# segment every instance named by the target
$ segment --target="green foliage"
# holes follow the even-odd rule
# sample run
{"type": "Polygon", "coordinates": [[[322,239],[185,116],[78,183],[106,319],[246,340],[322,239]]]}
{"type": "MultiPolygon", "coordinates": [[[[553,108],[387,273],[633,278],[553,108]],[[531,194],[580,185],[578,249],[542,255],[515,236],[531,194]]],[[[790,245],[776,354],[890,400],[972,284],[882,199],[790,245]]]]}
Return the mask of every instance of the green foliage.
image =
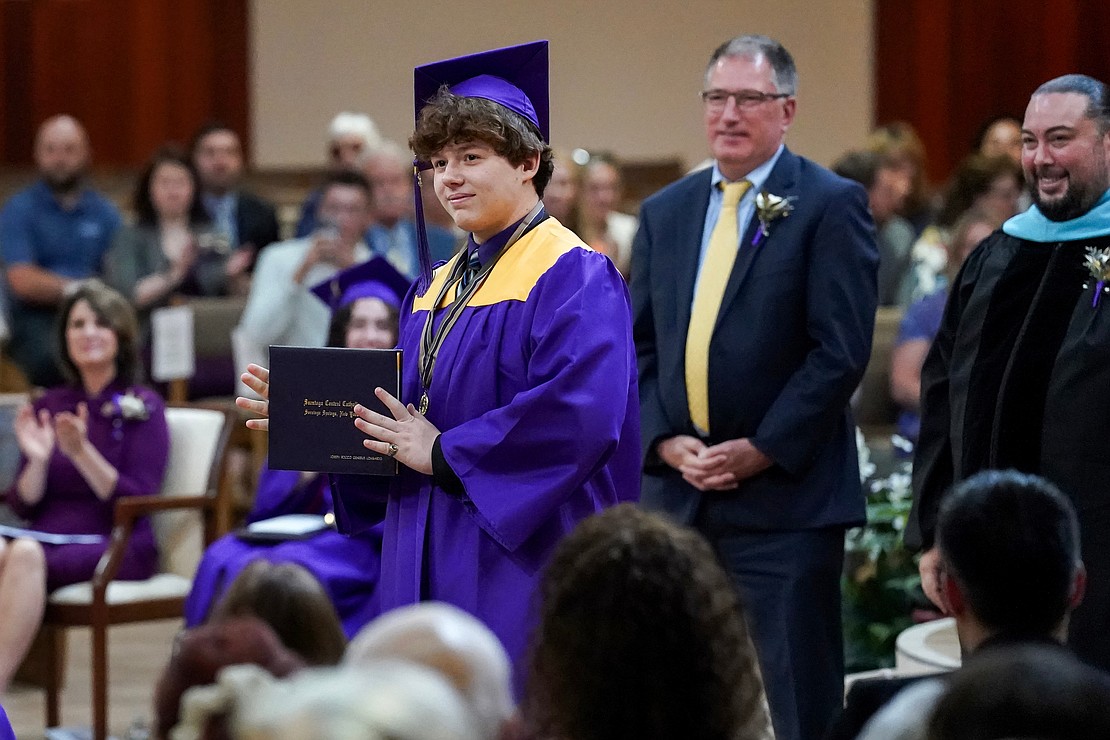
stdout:
{"type": "MultiPolygon", "coordinates": [[[[861,469],[867,478],[863,483],[867,498],[867,525],[849,530],[846,537],[846,563],[842,581],[844,629],[847,671],[851,672],[893,666],[895,641],[898,634],[912,624],[911,612],[924,601],[915,559],[906,549],[903,542],[903,533],[912,503],[909,461],[896,462],[888,476],[877,477],[866,447],[861,447],[861,469]]],[[[905,441],[895,438],[895,446],[905,450],[905,441]]]]}

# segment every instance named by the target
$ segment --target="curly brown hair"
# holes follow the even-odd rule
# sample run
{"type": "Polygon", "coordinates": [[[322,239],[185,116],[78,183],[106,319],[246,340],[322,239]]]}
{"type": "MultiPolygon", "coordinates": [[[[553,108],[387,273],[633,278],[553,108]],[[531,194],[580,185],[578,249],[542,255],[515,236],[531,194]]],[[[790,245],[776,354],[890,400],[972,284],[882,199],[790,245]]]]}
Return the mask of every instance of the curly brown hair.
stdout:
{"type": "Polygon", "coordinates": [[[585,520],[560,544],[539,587],[542,600],[540,623],[533,639],[524,709],[537,737],[582,740],[623,737],[643,739],[689,737],[727,740],[762,737],[768,725],[760,672],[735,589],[701,534],[625,503],[585,520]]]}
{"type": "Polygon", "coordinates": [[[540,154],[539,168],[531,183],[541,199],[554,169],[552,148],[545,142],[536,126],[520,115],[497,103],[483,98],[456,96],[444,85],[421,111],[415,130],[408,143],[418,159],[427,162],[435,154],[451,144],[467,142],[482,142],[515,166],[523,165],[530,156],[540,154]]]}

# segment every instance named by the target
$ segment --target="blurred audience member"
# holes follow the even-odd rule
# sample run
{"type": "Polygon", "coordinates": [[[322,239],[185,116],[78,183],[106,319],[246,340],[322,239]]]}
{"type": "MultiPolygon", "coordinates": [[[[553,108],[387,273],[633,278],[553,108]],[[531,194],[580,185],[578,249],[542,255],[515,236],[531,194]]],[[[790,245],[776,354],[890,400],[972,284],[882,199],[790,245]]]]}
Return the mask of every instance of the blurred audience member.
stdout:
{"type": "MultiPolygon", "coordinates": [[[[252,692],[239,692],[233,719],[234,736],[251,740],[276,740],[284,738],[307,740],[481,740],[483,736],[464,701],[443,676],[423,666],[401,662],[382,662],[355,669],[305,671],[286,681],[263,681],[252,692]]],[[[240,669],[226,671],[234,676],[240,669]]]]}
{"type": "MultiPolygon", "coordinates": [[[[273,630],[262,621],[254,618],[242,618],[204,626],[181,633],[175,644],[168,663],[156,685],[154,696],[155,724],[155,738],[168,738],[172,729],[178,724],[183,694],[192,687],[202,687],[215,683],[219,671],[227,666],[248,664],[258,666],[275,677],[284,678],[304,668],[304,663],[297,655],[285,648],[273,630]]],[[[216,738],[229,737],[222,716],[216,715],[198,728],[195,737],[216,738]]]]}
{"type": "MultiPolygon", "coordinates": [[[[60,307],[55,339],[62,348],[62,369],[71,382],[48,390],[20,411],[14,427],[21,454],[18,474],[6,497],[16,514],[27,520],[28,535],[9,544],[5,554],[0,553],[0,694],[4,691],[29,646],[42,617],[47,594],[64,586],[90,580],[106,548],[113,529],[115,502],[119,497],[158,494],[168,461],[169,439],[162,400],[152,391],[136,384],[138,323],[129,301],[94,278],[77,285],[60,307]],[[67,535],[100,535],[100,541],[40,545],[33,532],[67,535]]],[[[157,551],[150,519],[142,518],[135,523],[116,579],[139,580],[151,577],[157,566],[157,551]]]]}
{"type": "Polygon", "coordinates": [[[943,287],[911,304],[902,318],[891,356],[891,396],[900,409],[898,420],[898,433],[912,442],[916,442],[920,423],[921,372],[926,356],[939,329],[950,286],[963,262],[979,243],[1002,225],[995,218],[973,207],[959,218],[953,228],[953,234],[947,245],[946,276],[943,287]]]}
{"type": "Polygon", "coordinates": [[[259,251],[279,239],[279,228],[274,205],[240,188],[240,183],[243,171],[243,155],[239,135],[227,126],[213,121],[202,127],[194,137],[190,152],[201,186],[201,201],[216,230],[225,236],[232,252],[227,267],[228,274],[233,280],[251,269],[259,251]]]}
{"type": "Polygon", "coordinates": [[[239,617],[256,617],[267,624],[288,648],[310,665],[336,665],[346,649],[346,639],[338,616],[328,594],[318,580],[305,568],[295,563],[273,563],[259,558],[246,566],[232,582],[214,609],[209,622],[216,623],[239,617]]]}
{"type": "Polygon", "coordinates": [[[114,205],[91,187],[86,178],[90,157],[90,148],[85,128],[71,116],[63,115],[48,119],[39,127],[34,146],[34,156],[40,180],[12,196],[0,212],[0,256],[6,271],[11,315],[11,336],[7,352],[33,385],[48,387],[62,383],[56,346],[51,342],[58,307],[62,302],[66,289],[75,281],[99,274],[101,262],[122,219],[114,205]]]}
{"type": "MultiPolygon", "coordinates": [[[[363,113],[341,112],[334,117],[328,127],[327,152],[327,166],[329,174],[342,171],[354,172],[359,171],[360,162],[373,150],[380,146],[382,141],[376,125],[370,117],[363,113]]],[[[323,188],[316,188],[309,193],[302,205],[300,217],[295,232],[295,237],[302,238],[310,236],[317,228],[317,211],[323,188]]]]}
{"type": "Polygon", "coordinates": [[[533,637],[524,717],[539,739],[582,740],[626,737],[644,740],[685,737],[726,740],[770,737],[770,721],[756,657],[734,588],[707,542],[697,533],[630,504],[621,504],[583,521],[557,548],[540,586],[540,624],[533,637]]]}
{"type": "Polygon", "coordinates": [[[909,175],[904,168],[896,166],[874,151],[857,151],[846,154],[831,167],[836,174],[860,183],[867,189],[869,205],[876,227],[880,259],[878,273],[878,294],[880,306],[896,305],[898,291],[910,264],[910,255],[915,236],[912,225],[899,213],[912,185],[909,175]]]}
{"type": "MultiPolygon", "coordinates": [[[[393,141],[386,141],[364,159],[364,171],[373,188],[372,219],[366,238],[373,253],[385,257],[399,271],[411,280],[419,273],[412,179],[412,156],[393,141]]],[[[449,259],[456,249],[456,239],[452,232],[440,226],[428,223],[426,227],[432,263],[449,259]]]]}
{"type": "Polygon", "coordinates": [[[945,279],[948,251],[947,244],[951,238],[954,225],[964,213],[973,208],[981,211],[1000,225],[1016,213],[1024,182],[1021,167],[1007,157],[990,157],[974,154],[964,160],[954,174],[935,222],[922,233],[912,250],[912,268],[907,274],[900,293],[899,303],[904,306],[945,287],[945,279]]]}
{"type": "Polygon", "coordinates": [[[173,148],[163,148],[155,154],[140,176],[134,197],[135,225],[122,227],[117,233],[103,263],[106,282],[131,300],[141,314],[166,303],[172,295],[215,296],[227,294],[229,285],[228,262],[230,251],[226,236],[212,231],[208,215],[200,201],[197,176],[187,155],[173,148]]]}
{"type": "Polygon", "coordinates": [[[589,161],[583,168],[582,184],[578,200],[578,232],[584,241],[593,249],[609,256],[626,280],[629,276],[632,244],[638,225],[636,217],[617,211],[622,195],[622,184],[617,162],[610,154],[592,154],[589,161]]]}
{"type": "Polygon", "coordinates": [[[371,254],[363,239],[370,222],[371,191],[368,181],[359,173],[344,172],[330,175],[322,187],[323,193],[318,210],[319,229],[310,237],[285,241],[266,249],[260,257],[248,299],[238,329],[251,356],[238,359],[267,366],[269,345],[325,346],[331,315],[329,309],[312,294],[309,287],[329,279],[341,270],[370,259],[371,254]]]}
{"type": "MultiPolygon", "coordinates": [[[[1070,612],[1081,602],[1087,577],[1080,557],[1079,531],[1074,506],[1054,485],[1040,477],[1011,471],[984,471],[958,484],[943,501],[937,526],[937,545],[940,555],[938,578],[946,612],[954,618],[965,665],[971,667],[983,657],[1006,648],[1025,645],[1044,646],[1063,656],[1072,657],[1064,645],[1070,612]]],[[[866,727],[860,737],[875,740],[897,737],[907,728],[923,728],[933,705],[952,676],[940,678],[880,679],[858,681],[851,687],[837,737],[848,738],[887,700],[898,694],[866,727]]]]}
{"type": "Polygon", "coordinates": [[[582,173],[581,168],[568,153],[557,149],[554,153],[554,167],[551,178],[544,192],[543,201],[547,213],[569,229],[578,233],[578,212],[577,203],[581,188],[582,173]]]}
{"type": "Polygon", "coordinates": [[[493,632],[473,616],[451,605],[440,602],[423,602],[386,613],[367,626],[353,639],[346,652],[344,663],[353,668],[371,666],[383,660],[397,660],[420,664],[434,670],[451,682],[466,702],[480,726],[482,737],[487,740],[513,736],[515,719],[510,659],[493,632]]]}
{"type": "Polygon", "coordinates": [[[990,119],[983,125],[975,142],[975,151],[979,154],[989,157],[1006,156],[1020,166],[1021,162],[1022,140],[1022,124],[1019,118],[1009,115],[999,115],[990,119]]]}
{"type": "Polygon", "coordinates": [[[994,652],[983,657],[954,676],[947,690],[937,703],[928,724],[928,740],[997,740],[1005,738],[1035,738],[1039,740],[1103,740],[1110,737],[1110,684],[1105,674],[1058,650],[1044,646],[1024,645],[994,652]]]}
{"type": "Polygon", "coordinates": [[[915,234],[920,232],[932,221],[935,211],[934,200],[927,181],[925,146],[912,125],[903,121],[896,121],[876,128],[867,138],[867,148],[880,154],[886,163],[901,171],[910,182],[910,189],[899,213],[914,226],[915,234]]]}
{"type": "MultiPolygon", "coordinates": [[[[250,563],[260,558],[273,563],[294,562],[309,570],[326,589],[342,621],[346,635],[351,637],[379,612],[375,591],[380,571],[381,527],[375,527],[351,536],[341,535],[332,527],[326,527],[307,538],[257,540],[231,532],[208,547],[201,560],[184,610],[187,627],[203,622],[220,593],[250,563]]],[[[353,267],[314,287],[313,292],[334,310],[327,345],[360,349],[386,349],[396,346],[399,309],[410,283],[381,257],[353,267]]],[[[273,469],[264,464],[248,523],[294,514],[319,516],[321,525],[334,522],[334,505],[326,474],[273,469]]],[[[379,508],[384,519],[384,501],[379,508]]]]}

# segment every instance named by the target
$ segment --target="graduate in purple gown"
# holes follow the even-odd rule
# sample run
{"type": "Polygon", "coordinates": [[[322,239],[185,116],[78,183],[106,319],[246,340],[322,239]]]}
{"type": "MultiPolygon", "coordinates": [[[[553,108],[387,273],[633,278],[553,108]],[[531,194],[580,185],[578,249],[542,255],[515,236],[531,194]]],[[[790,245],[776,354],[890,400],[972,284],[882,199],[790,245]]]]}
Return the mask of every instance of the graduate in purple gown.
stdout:
{"type": "MultiPolygon", "coordinates": [[[[307,569],[326,589],[342,622],[345,634],[349,639],[379,612],[375,590],[380,570],[381,524],[385,511],[384,501],[378,503],[377,525],[347,537],[329,528],[307,539],[265,543],[245,541],[232,532],[209,546],[200,562],[185,608],[186,626],[193,627],[205,621],[220,596],[243,569],[253,560],[264,559],[273,563],[295,563],[307,569]]],[[[396,346],[399,308],[410,282],[380,256],[350,268],[313,288],[313,292],[335,311],[329,332],[329,346],[386,349],[396,346]]],[[[256,522],[285,514],[318,514],[334,522],[331,492],[325,475],[263,467],[254,504],[247,522],[256,522]]]]}
{"type": "MultiPolygon", "coordinates": [[[[554,168],[548,140],[547,43],[538,42],[416,68],[418,125],[410,144],[433,173],[436,194],[457,225],[470,233],[467,248],[431,273],[429,266],[402,306],[399,344],[404,351],[402,402],[380,389],[374,391],[392,413],[391,419],[356,405],[356,425],[370,436],[365,446],[402,462],[401,472],[389,481],[336,475],[336,517],[342,531],[361,531],[376,501],[387,500],[379,596],[384,609],[428,599],[447,601],[475,615],[492,628],[519,666],[535,618],[533,593],[540,573],[557,542],[580,520],[608,506],[639,497],[639,429],[635,358],[631,338],[629,298],[623,279],[610,261],[545,213],[540,198],[554,168]]],[[[267,372],[255,366],[245,378],[257,391],[266,391],[267,372]]],[[[242,400],[241,407],[265,414],[265,403],[242,400]]]]}
{"type": "MultiPolygon", "coordinates": [[[[113,525],[114,501],[120,497],[158,493],[168,461],[169,438],[162,400],[149,389],[136,385],[138,324],[132,307],[123,296],[94,279],[81,283],[61,305],[59,334],[62,368],[72,384],[45,391],[33,404],[21,409],[14,426],[22,457],[16,479],[6,496],[14,511],[28,522],[28,528],[43,533],[103,535],[103,540],[94,544],[41,544],[27,537],[0,545],[0,693],[6,686],[39,626],[47,594],[63,586],[91,579],[113,525]]],[[[150,520],[137,520],[117,579],[144,579],[153,575],[159,562],[150,520]]]]}

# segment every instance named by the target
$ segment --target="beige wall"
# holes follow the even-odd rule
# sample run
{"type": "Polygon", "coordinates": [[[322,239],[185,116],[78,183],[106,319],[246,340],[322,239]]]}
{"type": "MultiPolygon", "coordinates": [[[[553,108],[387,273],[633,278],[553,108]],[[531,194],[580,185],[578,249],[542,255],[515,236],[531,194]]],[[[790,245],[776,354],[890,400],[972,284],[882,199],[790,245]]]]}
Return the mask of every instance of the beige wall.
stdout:
{"type": "Polygon", "coordinates": [[[800,76],[799,115],[788,139],[792,148],[826,164],[866,135],[872,116],[872,0],[779,0],[775,2],[694,0],[678,3],[593,0],[457,0],[375,0],[251,0],[251,20],[254,163],[260,167],[314,166],[322,163],[324,129],[332,114],[345,109],[369,112],[385,135],[403,142],[412,129],[412,69],[415,65],[471,52],[543,38],[551,40],[552,137],[556,146],[608,149],[625,158],[645,159],[677,155],[691,165],[706,156],[697,94],[708,54],[718,43],[738,33],[761,32],[778,38],[795,54],[800,76]]]}

